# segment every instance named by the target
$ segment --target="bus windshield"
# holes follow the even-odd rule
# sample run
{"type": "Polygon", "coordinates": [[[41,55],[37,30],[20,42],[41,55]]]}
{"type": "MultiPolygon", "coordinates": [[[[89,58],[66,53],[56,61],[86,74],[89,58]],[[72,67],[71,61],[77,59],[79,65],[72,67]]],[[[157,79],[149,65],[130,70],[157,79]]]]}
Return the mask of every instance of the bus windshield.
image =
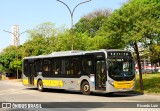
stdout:
{"type": "Polygon", "coordinates": [[[108,61],[109,65],[108,63],[109,75],[112,77],[116,77],[114,78],[119,77],[127,77],[135,75],[134,74],[134,65],[132,60],[131,59],[127,59],[121,58],[122,59],[115,58],[111,58],[113,59],[108,59],[108,61]]]}

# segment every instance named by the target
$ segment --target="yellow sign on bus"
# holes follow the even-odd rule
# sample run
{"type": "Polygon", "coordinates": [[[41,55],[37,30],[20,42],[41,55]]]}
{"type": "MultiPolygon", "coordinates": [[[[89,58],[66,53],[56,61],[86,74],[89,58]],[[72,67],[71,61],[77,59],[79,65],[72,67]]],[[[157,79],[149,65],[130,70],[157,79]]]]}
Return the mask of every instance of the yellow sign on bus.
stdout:
{"type": "Polygon", "coordinates": [[[64,85],[62,80],[43,80],[43,85],[45,86],[49,86],[62,87],[64,85]]]}

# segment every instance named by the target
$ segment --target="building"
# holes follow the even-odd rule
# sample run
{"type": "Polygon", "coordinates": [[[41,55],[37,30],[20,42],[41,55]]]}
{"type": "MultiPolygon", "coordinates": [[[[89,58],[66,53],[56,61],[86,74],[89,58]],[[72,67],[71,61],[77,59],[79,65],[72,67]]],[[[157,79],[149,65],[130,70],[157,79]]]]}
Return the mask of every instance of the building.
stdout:
{"type": "Polygon", "coordinates": [[[19,25],[13,25],[12,28],[12,45],[17,46],[19,46],[20,43],[19,40],[20,42],[19,38],[20,40],[19,35],[19,25]]]}

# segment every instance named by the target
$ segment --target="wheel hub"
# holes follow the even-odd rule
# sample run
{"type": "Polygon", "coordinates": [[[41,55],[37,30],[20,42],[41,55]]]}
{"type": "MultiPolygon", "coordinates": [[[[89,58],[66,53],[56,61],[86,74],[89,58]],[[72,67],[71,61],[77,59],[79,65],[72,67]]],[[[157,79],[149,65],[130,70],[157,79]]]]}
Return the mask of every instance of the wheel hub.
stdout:
{"type": "Polygon", "coordinates": [[[89,85],[84,85],[84,91],[86,91],[86,93],[89,89],[89,85]]]}

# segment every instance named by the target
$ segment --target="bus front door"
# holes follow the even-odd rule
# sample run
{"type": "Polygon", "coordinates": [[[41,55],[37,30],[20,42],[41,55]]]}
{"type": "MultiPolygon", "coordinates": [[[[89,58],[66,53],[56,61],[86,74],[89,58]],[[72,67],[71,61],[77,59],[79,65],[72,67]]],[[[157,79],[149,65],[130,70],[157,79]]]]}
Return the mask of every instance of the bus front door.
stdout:
{"type": "Polygon", "coordinates": [[[95,88],[96,86],[96,90],[106,90],[106,82],[107,78],[106,73],[106,67],[105,60],[96,60],[96,75],[95,79],[96,77],[95,83],[96,81],[95,86],[96,84],[95,88]]]}
{"type": "Polygon", "coordinates": [[[35,64],[31,63],[29,65],[29,71],[30,69],[28,79],[30,85],[34,85],[34,65],[35,64]]]}

